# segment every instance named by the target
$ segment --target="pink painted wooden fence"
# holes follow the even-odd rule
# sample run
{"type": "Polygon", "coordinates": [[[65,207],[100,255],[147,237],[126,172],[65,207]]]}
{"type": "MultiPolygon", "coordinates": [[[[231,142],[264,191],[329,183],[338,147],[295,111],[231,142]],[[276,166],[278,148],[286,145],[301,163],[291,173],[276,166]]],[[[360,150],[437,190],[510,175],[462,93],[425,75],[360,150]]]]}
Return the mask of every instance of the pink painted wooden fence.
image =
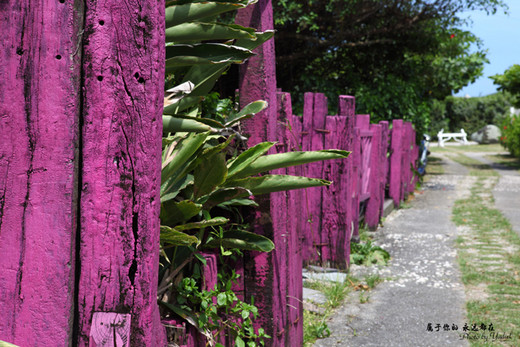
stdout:
{"type": "MultiPolygon", "coordinates": [[[[4,1],[0,7],[0,30],[5,36],[0,46],[0,130],[0,326],[0,339],[23,346],[79,345],[84,346],[165,346],[166,340],[157,305],[161,124],[164,66],[164,1],[122,2],[116,0],[75,2],[57,0],[40,2],[4,1]]],[[[253,298],[260,311],[258,322],[270,336],[269,346],[301,346],[303,338],[302,263],[316,263],[348,268],[351,239],[358,233],[361,202],[365,222],[373,229],[380,220],[386,190],[397,206],[413,189],[417,178],[412,173],[418,153],[411,124],[394,119],[390,133],[388,122],[370,125],[369,115],[355,116],[355,98],[340,95],[338,115],[327,116],[327,99],[320,93],[306,93],[303,117],[293,115],[290,94],[276,91],[274,44],[272,40],[257,50],[258,55],[241,67],[240,94],[243,105],[258,99],[268,100],[270,108],[242,124],[250,146],[262,141],[278,141],[272,152],[335,148],[353,151],[348,160],[334,160],[275,172],[324,178],[335,182],[328,187],[272,194],[257,200],[260,207],[253,217],[253,231],[273,239],[277,249],[270,253],[249,252],[235,265],[243,280],[235,287],[246,300],[253,298]]],[[[263,31],[273,28],[271,1],[261,0],[239,13],[236,21],[263,31]]],[[[167,323],[185,334],[187,346],[205,345],[204,339],[189,326],[174,320],[167,323]]],[[[210,254],[204,273],[207,289],[215,285],[217,269],[216,258],[210,254]]]]}
{"type": "Polygon", "coordinates": [[[0,4],[0,136],[0,339],[22,346],[164,346],[166,341],[157,306],[157,293],[159,225],[159,203],[164,67],[164,1],[33,1],[8,1],[0,4]]]}

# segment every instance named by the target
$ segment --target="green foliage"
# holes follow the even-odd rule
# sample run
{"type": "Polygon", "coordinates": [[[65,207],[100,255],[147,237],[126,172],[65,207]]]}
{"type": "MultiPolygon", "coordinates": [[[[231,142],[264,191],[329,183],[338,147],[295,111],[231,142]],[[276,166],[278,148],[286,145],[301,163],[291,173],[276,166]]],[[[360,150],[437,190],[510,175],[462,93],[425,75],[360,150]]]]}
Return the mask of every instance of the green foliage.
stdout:
{"type": "Polygon", "coordinates": [[[489,77],[495,82],[493,83],[499,85],[499,90],[507,91],[512,94],[514,98],[513,103],[515,107],[520,108],[520,65],[515,64],[508,69],[501,75],[499,74],[489,77]]]}
{"type": "Polygon", "coordinates": [[[316,340],[317,339],[326,338],[330,336],[331,332],[327,325],[325,320],[327,316],[321,316],[308,311],[304,311],[304,341],[308,343],[316,340]]]}
{"type": "Polygon", "coordinates": [[[507,93],[497,93],[483,97],[466,98],[458,97],[448,97],[442,102],[438,102],[432,103],[432,121],[430,129],[430,133],[435,136],[442,128],[446,132],[454,131],[457,132],[462,128],[470,135],[474,132],[479,130],[484,126],[488,124],[493,124],[499,126],[508,116],[511,105],[511,96],[507,93]]]}
{"type": "Polygon", "coordinates": [[[502,137],[500,138],[500,142],[512,155],[516,157],[520,157],[520,116],[512,116],[507,118],[506,118],[502,124],[502,137]]]}
{"type": "Polygon", "coordinates": [[[390,258],[390,254],[385,250],[378,246],[373,245],[369,239],[366,243],[351,243],[351,247],[350,262],[357,265],[386,265],[390,258]]]}
{"type": "MultiPolygon", "coordinates": [[[[214,345],[215,339],[225,334],[238,345],[257,346],[264,346],[264,338],[270,338],[261,327],[255,332],[253,321],[258,315],[258,309],[253,305],[240,300],[232,290],[232,285],[237,281],[239,276],[232,270],[218,274],[218,282],[214,289],[205,290],[200,287],[201,280],[199,267],[190,277],[186,277],[174,288],[175,298],[175,304],[162,301],[163,305],[182,317],[195,327],[214,345]]],[[[200,267],[198,263],[194,266],[200,267]]]]}
{"type": "Polygon", "coordinates": [[[356,96],[356,112],[361,113],[370,113],[374,120],[402,118],[412,121],[420,134],[429,127],[430,99],[442,99],[472,82],[482,74],[483,66],[487,61],[479,39],[469,32],[458,29],[463,21],[458,14],[467,10],[479,10],[493,13],[505,6],[503,1],[487,0],[476,1],[443,0],[426,2],[407,0],[398,2],[391,0],[376,1],[370,0],[328,1],[320,0],[303,3],[286,0],[273,1],[275,18],[278,84],[283,89],[293,93],[294,107],[299,112],[302,108],[302,91],[324,92],[329,99],[331,112],[335,112],[338,94],[347,94],[356,96]]]}

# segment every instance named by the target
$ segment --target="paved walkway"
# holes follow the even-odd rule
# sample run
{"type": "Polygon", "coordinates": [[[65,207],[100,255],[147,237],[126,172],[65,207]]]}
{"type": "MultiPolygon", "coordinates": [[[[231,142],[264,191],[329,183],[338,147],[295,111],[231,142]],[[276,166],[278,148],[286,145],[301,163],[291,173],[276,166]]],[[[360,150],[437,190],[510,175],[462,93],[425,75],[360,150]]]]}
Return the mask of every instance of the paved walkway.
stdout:
{"type": "MultiPolygon", "coordinates": [[[[330,337],[315,342],[315,347],[345,346],[468,346],[468,342],[459,338],[466,320],[464,287],[461,282],[454,245],[458,230],[451,221],[451,211],[454,201],[468,196],[475,177],[467,176],[469,170],[439,153],[434,154],[443,158],[445,174],[430,177],[410,204],[411,208],[394,211],[387,219],[384,226],[376,232],[376,243],[389,251],[392,256],[389,266],[371,270],[386,280],[370,292],[369,302],[361,304],[356,292],[348,297],[348,303],[336,311],[328,325],[332,333],[330,337]],[[427,329],[430,323],[433,331],[427,329]]],[[[509,217],[518,232],[520,225],[520,217],[512,211],[520,209],[518,194],[520,190],[520,176],[507,168],[494,166],[502,176],[495,189],[496,207],[509,217]]],[[[483,155],[477,153],[470,156],[485,162],[483,155]]],[[[366,271],[354,266],[353,272],[366,271]]]]}

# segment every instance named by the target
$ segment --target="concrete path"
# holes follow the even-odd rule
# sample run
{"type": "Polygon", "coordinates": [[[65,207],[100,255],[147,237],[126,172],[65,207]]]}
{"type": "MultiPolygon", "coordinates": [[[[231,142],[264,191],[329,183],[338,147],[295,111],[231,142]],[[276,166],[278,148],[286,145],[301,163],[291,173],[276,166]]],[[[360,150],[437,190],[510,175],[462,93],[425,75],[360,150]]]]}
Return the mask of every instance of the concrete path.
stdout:
{"type": "MultiPolygon", "coordinates": [[[[371,274],[376,274],[386,280],[368,293],[355,292],[350,294],[344,305],[338,309],[328,323],[332,336],[317,341],[314,347],[345,346],[469,346],[468,341],[461,338],[462,328],[467,321],[465,307],[466,298],[457,263],[454,241],[457,236],[457,229],[451,221],[451,212],[454,201],[467,197],[476,177],[468,175],[468,169],[452,160],[443,152],[433,154],[442,158],[445,171],[444,175],[431,175],[410,204],[411,208],[394,211],[375,234],[375,243],[388,250],[392,256],[389,266],[380,268],[351,266],[351,274],[361,277],[371,274]],[[369,296],[368,303],[362,303],[369,296]]],[[[470,157],[492,166],[501,175],[493,192],[496,206],[511,222],[514,228],[520,235],[520,174],[506,166],[496,164],[485,158],[485,153],[464,153],[470,157]]],[[[311,273],[303,276],[313,277],[311,273]]]]}
{"type": "Polygon", "coordinates": [[[464,287],[461,283],[454,246],[457,229],[451,221],[451,211],[454,201],[464,197],[471,185],[466,168],[446,158],[445,174],[432,177],[423,187],[410,204],[411,208],[394,211],[375,234],[376,243],[389,251],[392,256],[389,266],[373,270],[386,280],[373,290],[363,295],[370,295],[368,302],[362,304],[355,295],[348,297],[348,303],[338,310],[328,325],[332,332],[329,338],[318,340],[315,347],[339,346],[468,346],[467,341],[460,338],[463,326],[466,322],[464,287]],[[433,331],[427,331],[430,325],[433,331]]]}

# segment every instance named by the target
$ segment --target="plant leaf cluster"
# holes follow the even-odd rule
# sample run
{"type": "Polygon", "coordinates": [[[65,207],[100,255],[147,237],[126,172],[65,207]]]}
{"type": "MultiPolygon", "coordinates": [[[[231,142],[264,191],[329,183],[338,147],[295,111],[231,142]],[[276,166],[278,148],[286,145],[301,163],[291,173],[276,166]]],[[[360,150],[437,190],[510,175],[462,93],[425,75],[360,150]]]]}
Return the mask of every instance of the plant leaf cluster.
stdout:
{"type": "Polygon", "coordinates": [[[211,346],[216,344],[215,334],[232,334],[236,346],[255,346],[268,336],[260,329],[254,330],[250,320],[256,316],[257,308],[238,299],[229,284],[237,278],[225,266],[224,256],[233,258],[243,250],[269,252],[275,248],[273,242],[264,236],[250,232],[242,216],[243,210],[258,206],[251,197],[261,194],[331,184],[323,179],[283,175],[258,175],[269,171],[321,160],[346,158],[350,152],[335,150],[266,154],[276,144],[272,142],[261,143],[245,151],[239,151],[241,141],[246,140],[239,132],[239,123],[268,107],[265,101],[256,101],[239,110],[234,108],[231,101],[217,100],[212,90],[217,80],[232,64],[241,63],[253,55],[252,50],[273,36],[273,31],[257,32],[253,29],[233,24],[230,14],[256,1],[167,1],[166,16],[166,82],[167,88],[164,104],[160,201],[161,205],[161,266],[158,296],[167,316],[174,315],[182,318],[204,335],[211,346]],[[219,254],[219,275],[222,283],[213,290],[203,290],[203,266],[206,262],[202,252],[219,254]],[[208,97],[217,113],[208,116],[202,101],[208,97]],[[237,320],[229,319],[230,315],[239,316],[237,320]]]}

